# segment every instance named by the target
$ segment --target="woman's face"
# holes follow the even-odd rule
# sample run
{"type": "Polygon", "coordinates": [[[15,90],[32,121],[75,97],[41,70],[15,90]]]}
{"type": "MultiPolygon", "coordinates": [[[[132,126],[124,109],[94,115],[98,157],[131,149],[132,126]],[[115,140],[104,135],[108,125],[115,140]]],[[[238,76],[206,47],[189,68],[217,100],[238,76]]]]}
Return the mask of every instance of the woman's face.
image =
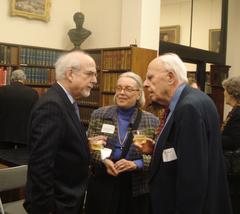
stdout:
{"type": "Polygon", "coordinates": [[[132,107],[136,105],[137,100],[139,100],[140,96],[140,92],[135,81],[132,79],[128,77],[122,77],[118,79],[116,88],[115,99],[117,106],[127,109],[132,107]]]}

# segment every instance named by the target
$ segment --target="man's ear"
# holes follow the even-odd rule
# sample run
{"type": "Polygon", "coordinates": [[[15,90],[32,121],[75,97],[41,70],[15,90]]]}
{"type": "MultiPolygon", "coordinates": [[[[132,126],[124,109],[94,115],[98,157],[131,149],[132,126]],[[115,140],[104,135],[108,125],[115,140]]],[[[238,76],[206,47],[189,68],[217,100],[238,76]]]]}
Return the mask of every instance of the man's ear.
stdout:
{"type": "Polygon", "coordinates": [[[66,79],[70,82],[74,81],[73,80],[73,71],[70,69],[68,69],[65,73],[66,79]]]}
{"type": "Polygon", "coordinates": [[[167,75],[168,75],[168,84],[173,84],[175,82],[176,78],[175,73],[174,73],[171,71],[169,71],[167,75]]]}

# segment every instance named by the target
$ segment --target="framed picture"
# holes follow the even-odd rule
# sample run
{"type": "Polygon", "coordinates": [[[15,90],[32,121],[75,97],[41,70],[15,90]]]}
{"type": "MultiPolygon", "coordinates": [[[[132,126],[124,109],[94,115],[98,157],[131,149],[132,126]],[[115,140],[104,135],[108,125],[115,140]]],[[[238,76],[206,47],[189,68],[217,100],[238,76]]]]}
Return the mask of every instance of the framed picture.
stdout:
{"type": "Polygon", "coordinates": [[[209,51],[210,51],[214,52],[219,53],[220,49],[220,36],[221,30],[219,29],[210,29],[209,32],[209,51]]]}
{"type": "Polygon", "coordinates": [[[176,26],[172,26],[160,27],[160,40],[163,41],[174,43],[175,43],[179,44],[180,40],[180,26],[178,25],[174,25],[176,26]]]}
{"type": "Polygon", "coordinates": [[[36,19],[46,21],[46,22],[49,21],[50,17],[50,12],[51,0],[11,0],[11,15],[14,16],[22,16],[31,19],[36,19]]]}

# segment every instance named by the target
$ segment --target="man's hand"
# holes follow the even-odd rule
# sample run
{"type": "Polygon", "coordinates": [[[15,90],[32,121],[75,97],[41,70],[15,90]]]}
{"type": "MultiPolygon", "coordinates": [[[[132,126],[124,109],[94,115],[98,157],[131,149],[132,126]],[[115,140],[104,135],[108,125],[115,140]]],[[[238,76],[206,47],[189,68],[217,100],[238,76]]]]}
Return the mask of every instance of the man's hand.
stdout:
{"type": "Polygon", "coordinates": [[[91,137],[88,138],[88,142],[91,149],[94,150],[100,150],[104,146],[106,145],[107,137],[108,136],[100,135],[99,136],[91,137]]]}
{"type": "Polygon", "coordinates": [[[144,154],[151,155],[153,152],[155,144],[155,141],[150,138],[147,138],[145,143],[140,142],[136,141],[134,141],[134,144],[136,148],[144,154]]]}
{"type": "Polygon", "coordinates": [[[108,174],[113,176],[117,176],[118,174],[118,173],[117,169],[116,169],[113,161],[109,159],[105,159],[104,161],[103,159],[103,162],[106,168],[108,174]]]}

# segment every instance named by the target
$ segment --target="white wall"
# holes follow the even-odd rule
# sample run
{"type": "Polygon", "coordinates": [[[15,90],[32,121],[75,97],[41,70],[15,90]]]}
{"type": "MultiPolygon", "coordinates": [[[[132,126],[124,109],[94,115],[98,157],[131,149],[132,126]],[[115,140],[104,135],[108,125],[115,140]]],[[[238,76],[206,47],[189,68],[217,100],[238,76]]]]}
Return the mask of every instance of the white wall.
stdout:
{"type": "Polygon", "coordinates": [[[121,31],[121,46],[128,46],[131,44],[135,44],[140,47],[153,49],[158,51],[159,45],[159,36],[160,14],[160,4],[161,0],[130,0],[132,1],[126,0],[122,0],[122,8],[121,31]]]}
{"type": "MultiPolygon", "coordinates": [[[[193,8],[193,17],[192,40],[192,45],[190,46],[208,50],[209,44],[209,29],[219,29],[221,25],[221,4],[220,0],[202,0],[200,1],[194,1],[193,8]]],[[[174,0],[168,1],[170,0],[165,0],[161,6],[161,13],[160,26],[180,25],[180,43],[184,45],[189,45],[190,37],[190,30],[191,8],[191,0],[174,0]]]]}
{"type": "Polygon", "coordinates": [[[85,20],[84,27],[88,29],[92,32],[92,35],[82,44],[81,48],[96,48],[111,47],[115,47],[120,46],[121,28],[121,23],[122,1],[120,0],[80,0],[81,4],[81,10],[85,15],[85,20]]]}
{"type": "Polygon", "coordinates": [[[176,3],[176,1],[172,1],[164,0],[166,1],[162,1],[161,7],[160,26],[163,27],[176,25],[180,25],[180,43],[184,45],[189,45],[190,30],[189,25],[190,27],[190,20],[191,16],[190,14],[191,6],[190,1],[180,1],[176,3]]]}
{"type": "Polygon", "coordinates": [[[61,49],[66,49],[73,48],[67,34],[69,29],[75,27],[72,16],[76,12],[80,10],[80,0],[52,0],[52,3],[49,22],[45,22],[37,20],[32,20],[17,16],[10,16],[10,0],[1,0],[0,3],[1,16],[0,21],[1,30],[0,37],[0,42],[1,42],[30,45],[44,47],[56,48],[61,49]]]}
{"type": "MultiPolygon", "coordinates": [[[[240,51],[240,24],[239,26],[240,15],[239,11],[240,5],[240,1],[238,0],[229,0],[228,14],[228,21],[227,50],[226,64],[231,66],[229,74],[230,78],[232,76],[240,76],[240,65],[239,61],[240,51]]],[[[229,106],[225,105],[224,110],[224,111],[225,118],[230,109],[229,106]]]]}

